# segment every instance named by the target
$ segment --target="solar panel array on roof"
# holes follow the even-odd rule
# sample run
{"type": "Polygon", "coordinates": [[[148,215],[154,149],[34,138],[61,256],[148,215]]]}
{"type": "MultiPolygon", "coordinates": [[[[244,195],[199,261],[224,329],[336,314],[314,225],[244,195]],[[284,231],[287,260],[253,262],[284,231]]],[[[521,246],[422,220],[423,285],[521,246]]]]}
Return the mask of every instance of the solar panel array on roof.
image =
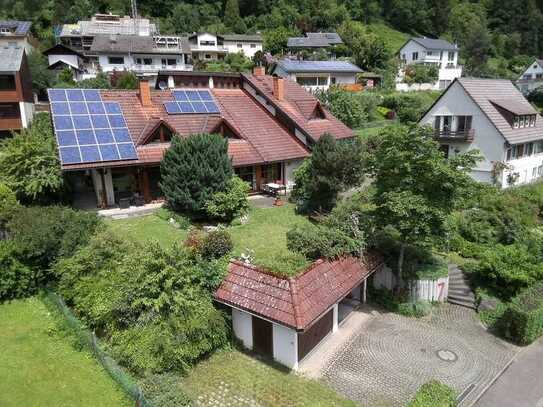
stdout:
{"type": "Polygon", "coordinates": [[[99,91],[87,89],[48,89],[54,128],[62,164],[71,164],[138,159],[137,154],[124,118],[120,105],[116,102],[103,102],[99,91]]]}
{"type": "Polygon", "coordinates": [[[172,92],[175,100],[163,103],[168,114],[213,114],[220,113],[219,109],[212,96],[210,90],[190,90],[175,90],[172,92]]]}

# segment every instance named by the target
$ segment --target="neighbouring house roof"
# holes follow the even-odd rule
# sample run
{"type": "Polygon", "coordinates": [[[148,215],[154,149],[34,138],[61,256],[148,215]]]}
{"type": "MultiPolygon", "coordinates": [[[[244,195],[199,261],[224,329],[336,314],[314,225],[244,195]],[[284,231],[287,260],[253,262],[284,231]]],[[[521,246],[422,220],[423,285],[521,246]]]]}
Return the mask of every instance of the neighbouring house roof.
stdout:
{"type": "Polygon", "coordinates": [[[267,102],[283,112],[285,115],[304,131],[309,138],[316,141],[323,135],[327,133],[332,135],[337,139],[351,138],[355,135],[352,130],[337,119],[329,112],[321,106],[319,101],[310,93],[305,90],[294,81],[284,80],[284,100],[280,101],[273,97],[273,77],[268,75],[258,76],[250,74],[243,74],[243,78],[253,85],[262,96],[266,98],[267,102]],[[316,119],[312,118],[312,113],[318,105],[324,114],[324,119],[316,119]]]}
{"type": "Polygon", "coordinates": [[[439,39],[435,39],[424,37],[414,37],[409,40],[406,43],[412,40],[416,42],[422,46],[427,49],[438,50],[458,50],[458,46],[449,42],[445,40],[439,39]]]}
{"type": "Polygon", "coordinates": [[[309,38],[325,38],[328,42],[330,45],[342,44],[343,42],[340,36],[335,32],[307,32],[306,35],[309,38]]]}
{"type": "Polygon", "coordinates": [[[241,35],[243,34],[226,34],[222,35],[218,35],[218,37],[222,37],[224,40],[229,41],[252,42],[262,42],[262,36],[259,34],[241,35]]]}
{"type": "Polygon", "coordinates": [[[537,112],[525,98],[515,85],[509,80],[495,79],[457,78],[456,80],[479,107],[499,132],[510,144],[514,144],[526,142],[543,138],[543,127],[542,118],[538,115],[535,126],[531,127],[517,128],[513,128],[511,124],[500,111],[499,107],[517,115],[532,114],[537,114],[537,112]]]}
{"type": "Polygon", "coordinates": [[[23,57],[24,53],[24,49],[21,47],[5,47],[0,49],[0,73],[14,73],[20,70],[23,57]]]}
{"type": "Polygon", "coordinates": [[[277,62],[277,67],[281,68],[288,73],[362,73],[363,71],[357,66],[347,61],[334,60],[326,61],[305,61],[284,59],[277,62]]]}
{"type": "Polygon", "coordinates": [[[90,51],[92,53],[110,53],[124,54],[128,53],[149,54],[177,54],[190,52],[190,46],[186,38],[181,38],[178,47],[157,47],[154,38],[149,36],[123,35],[96,35],[93,40],[90,51]]]}
{"type": "Polygon", "coordinates": [[[376,254],[366,255],[364,260],[354,257],[349,257],[332,260],[320,260],[314,263],[306,270],[295,277],[284,277],[272,274],[256,267],[236,261],[230,263],[227,275],[215,293],[215,299],[220,302],[257,315],[297,330],[302,331],[306,329],[332,306],[347,295],[371,274],[384,264],[382,257],[376,254]]]}
{"type": "Polygon", "coordinates": [[[32,22],[28,21],[4,20],[0,20],[0,28],[7,28],[11,30],[11,33],[0,33],[0,37],[4,36],[15,35],[20,36],[24,36],[29,35],[32,22]]]}
{"type": "Polygon", "coordinates": [[[305,37],[291,37],[287,39],[287,46],[290,48],[325,48],[333,45],[342,44],[343,42],[341,38],[337,33],[333,32],[321,33],[323,32],[308,32],[305,37]]]}
{"type": "Polygon", "coordinates": [[[52,55],[76,55],[81,58],[85,58],[83,54],[63,44],[59,43],[48,49],[44,51],[43,50],[43,54],[47,56],[52,55]]]}
{"type": "Polygon", "coordinates": [[[80,66],[75,65],[68,61],[59,60],[54,63],[48,66],[47,69],[52,70],[63,69],[67,67],[70,67],[78,71],[82,72],[82,70],[78,67],[80,66]]]}

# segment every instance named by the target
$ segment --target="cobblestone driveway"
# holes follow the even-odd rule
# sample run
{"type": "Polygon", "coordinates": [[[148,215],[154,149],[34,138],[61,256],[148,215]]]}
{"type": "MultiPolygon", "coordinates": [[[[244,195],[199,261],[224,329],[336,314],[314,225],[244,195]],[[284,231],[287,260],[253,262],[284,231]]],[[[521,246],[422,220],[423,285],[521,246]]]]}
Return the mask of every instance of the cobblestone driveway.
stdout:
{"type": "Polygon", "coordinates": [[[437,379],[453,387],[459,393],[470,390],[462,405],[469,406],[519,349],[499,339],[489,333],[481,326],[475,313],[465,308],[452,305],[444,305],[434,310],[431,316],[420,319],[408,318],[389,313],[377,316],[352,337],[347,345],[332,358],[330,363],[323,368],[321,375],[325,382],[347,397],[366,406],[402,406],[411,399],[420,386],[431,379],[437,379]]]}

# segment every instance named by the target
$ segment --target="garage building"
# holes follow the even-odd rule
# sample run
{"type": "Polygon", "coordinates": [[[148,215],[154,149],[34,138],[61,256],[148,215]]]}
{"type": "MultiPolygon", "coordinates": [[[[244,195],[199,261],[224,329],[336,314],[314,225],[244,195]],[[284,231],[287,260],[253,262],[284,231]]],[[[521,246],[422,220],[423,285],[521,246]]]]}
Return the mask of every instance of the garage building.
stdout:
{"type": "Polygon", "coordinates": [[[296,370],[299,363],[329,335],[338,330],[341,323],[358,303],[365,301],[366,280],[370,275],[384,266],[382,258],[374,253],[363,258],[349,257],[334,260],[320,260],[314,263],[306,270],[294,277],[283,277],[240,262],[231,262],[227,276],[215,294],[215,300],[232,308],[233,333],[248,348],[265,355],[290,368],[296,370]]]}

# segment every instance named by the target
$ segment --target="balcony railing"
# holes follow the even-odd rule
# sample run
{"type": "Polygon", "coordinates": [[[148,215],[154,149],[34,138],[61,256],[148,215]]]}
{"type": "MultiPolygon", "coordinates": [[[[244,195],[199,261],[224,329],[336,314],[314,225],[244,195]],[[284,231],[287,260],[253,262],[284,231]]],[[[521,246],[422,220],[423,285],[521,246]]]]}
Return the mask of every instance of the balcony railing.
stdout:
{"type": "Polygon", "coordinates": [[[473,128],[472,129],[455,131],[445,130],[434,130],[434,137],[439,140],[456,141],[454,140],[461,141],[473,141],[475,132],[473,128]]]}

